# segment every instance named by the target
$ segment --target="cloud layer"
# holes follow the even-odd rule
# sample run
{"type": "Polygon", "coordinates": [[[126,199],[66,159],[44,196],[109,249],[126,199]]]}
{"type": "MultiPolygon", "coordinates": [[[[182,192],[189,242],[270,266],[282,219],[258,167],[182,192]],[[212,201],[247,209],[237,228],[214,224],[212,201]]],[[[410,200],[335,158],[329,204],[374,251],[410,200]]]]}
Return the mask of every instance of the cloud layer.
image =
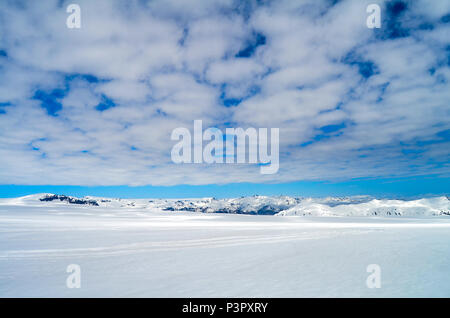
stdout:
{"type": "Polygon", "coordinates": [[[145,185],[201,184],[239,182],[284,182],[302,180],[328,180],[370,177],[406,176],[433,174],[448,177],[450,149],[450,2],[444,0],[428,1],[234,1],[230,0],[146,1],[77,1],[81,8],[82,29],[68,29],[66,25],[68,1],[47,0],[43,1],[2,1],[0,7],[0,184],[145,185]],[[272,127],[280,129],[280,169],[276,175],[260,175],[259,165],[177,165],[171,162],[171,131],[178,126],[193,129],[195,119],[202,120],[205,127],[272,127]],[[382,29],[369,29],[366,25],[366,6],[374,2],[382,7],[382,29]]]}

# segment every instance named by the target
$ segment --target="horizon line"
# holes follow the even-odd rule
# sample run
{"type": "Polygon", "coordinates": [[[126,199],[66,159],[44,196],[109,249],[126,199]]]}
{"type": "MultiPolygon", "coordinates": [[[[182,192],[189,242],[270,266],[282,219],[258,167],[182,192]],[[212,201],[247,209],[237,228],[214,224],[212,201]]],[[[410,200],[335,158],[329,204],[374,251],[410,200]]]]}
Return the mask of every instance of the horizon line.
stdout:
{"type": "Polygon", "coordinates": [[[325,197],[330,196],[334,197],[347,196],[371,196],[377,198],[407,198],[441,196],[448,196],[450,187],[450,177],[426,176],[418,176],[414,177],[366,179],[357,179],[345,181],[302,181],[272,184],[266,183],[237,183],[219,184],[156,186],[151,185],[135,186],[121,185],[99,186],[67,185],[22,185],[6,184],[0,185],[0,198],[12,198],[41,193],[63,194],[73,196],[89,196],[138,199],[139,198],[203,198],[207,197],[224,198],[259,195],[264,196],[277,196],[282,195],[298,197],[325,197]]]}

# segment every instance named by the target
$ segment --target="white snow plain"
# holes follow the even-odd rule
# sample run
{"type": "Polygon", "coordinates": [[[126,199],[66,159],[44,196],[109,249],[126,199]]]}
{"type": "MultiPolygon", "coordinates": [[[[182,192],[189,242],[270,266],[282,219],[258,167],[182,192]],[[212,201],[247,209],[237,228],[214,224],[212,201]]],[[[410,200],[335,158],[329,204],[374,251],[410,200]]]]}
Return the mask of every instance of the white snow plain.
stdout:
{"type": "MultiPolygon", "coordinates": [[[[402,213],[383,216],[368,214],[372,200],[358,198],[354,200],[334,199],[286,201],[287,209],[276,215],[257,215],[166,211],[160,206],[178,201],[162,201],[98,199],[99,206],[70,204],[60,201],[40,202],[41,194],[21,198],[0,200],[0,297],[450,297],[450,216],[440,213],[448,211],[448,201],[446,197],[413,201],[377,202],[376,211],[402,211],[402,213]],[[65,270],[70,263],[81,266],[81,288],[66,288],[66,280],[69,275],[65,270]],[[370,274],[366,271],[368,264],[378,264],[381,270],[381,288],[368,288],[365,281],[370,274]],[[335,205],[336,200],[345,203],[335,205]]],[[[198,204],[212,200],[191,200],[198,204]]]]}

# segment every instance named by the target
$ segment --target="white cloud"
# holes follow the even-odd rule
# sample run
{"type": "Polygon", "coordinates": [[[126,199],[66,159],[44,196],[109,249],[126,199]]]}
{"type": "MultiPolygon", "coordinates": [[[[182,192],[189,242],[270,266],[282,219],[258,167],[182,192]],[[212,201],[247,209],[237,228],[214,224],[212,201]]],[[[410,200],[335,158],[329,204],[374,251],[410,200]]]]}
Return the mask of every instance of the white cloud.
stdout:
{"type": "MultiPolygon", "coordinates": [[[[431,6],[425,1],[407,1],[407,11],[396,25],[407,29],[407,37],[386,38],[388,22],[379,31],[366,28],[366,1],[340,1],[333,5],[328,1],[275,1],[258,5],[252,2],[245,6],[232,0],[146,1],[78,1],[82,11],[82,29],[66,29],[66,2],[47,1],[0,2],[0,137],[0,182],[4,184],[79,184],[83,185],[154,184],[253,182],[283,182],[310,179],[326,180],[359,177],[401,176],[427,174],[448,175],[449,141],[443,132],[449,129],[450,79],[448,25],[441,18],[449,13],[448,1],[437,1],[431,6]],[[274,175],[261,175],[258,165],[175,165],[170,161],[171,131],[177,127],[192,128],[195,119],[202,119],[204,127],[229,125],[280,128],[280,171],[274,175]],[[46,110],[42,105],[49,102],[35,97],[38,90],[56,104],[46,110]],[[236,99],[240,104],[229,107],[224,105],[226,99],[236,99]],[[256,35],[264,36],[265,41],[255,46],[256,35]],[[419,28],[422,22],[432,24],[432,28],[419,28]],[[247,57],[237,57],[238,52],[247,50],[247,57]],[[100,103],[107,103],[101,112],[97,109],[100,103]]],[[[377,1],[385,9],[384,1],[377,1]]]]}
{"type": "Polygon", "coordinates": [[[97,91],[106,95],[114,99],[128,101],[145,101],[150,94],[150,89],[146,83],[135,81],[116,80],[112,80],[97,87],[97,91]]]}
{"type": "Polygon", "coordinates": [[[210,66],[206,73],[206,78],[213,83],[217,84],[224,83],[239,83],[253,80],[264,71],[263,66],[257,63],[253,60],[243,59],[233,59],[231,60],[219,61],[211,65],[210,66]]]}

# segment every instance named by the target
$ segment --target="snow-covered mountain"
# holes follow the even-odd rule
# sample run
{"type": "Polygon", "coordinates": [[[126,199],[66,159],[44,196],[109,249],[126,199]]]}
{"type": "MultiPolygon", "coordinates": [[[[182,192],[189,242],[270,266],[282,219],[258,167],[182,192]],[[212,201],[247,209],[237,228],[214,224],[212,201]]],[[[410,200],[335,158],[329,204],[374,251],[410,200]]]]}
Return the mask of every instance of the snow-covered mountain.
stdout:
{"type": "Polygon", "coordinates": [[[294,207],[300,202],[299,199],[285,196],[270,197],[262,196],[254,196],[250,197],[246,197],[227,199],[218,199],[212,198],[197,200],[185,200],[167,201],[164,205],[163,210],[172,211],[187,211],[211,213],[224,213],[247,214],[270,215],[276,214],[287,209],[294,207]]]}
{"type": "Polygon", "coordinates": [[[303,216],[450,216],[450,201],[446,196],[413,200],[399,200],[377,199],[367,196],[341,197],[309,198],[282,196],[257,196],[223,199],[210,198],[194,199],[127,199],[88,197],[78,198],[64,195],[48,194],[38,194],[12,199],[1,199],[0,204],[26,205],[37,206],[48,205],[52,206],[69,205],[86,206],[92,208],[98,207],[136,209],[149,209],[163,211],[178,211],[212,213],[247,214],[256,215],[303,216]]]}
{"type": "Polygon", "coordinates": [[[447,197],[443,196],[442,197],[428,198],[407,201],[401,200],[381,200],[373,199],[367,202],[332,205],[324,203],[319,203],[312,200],[308,202],[303,202],[293,207],[280,212],[279,215],[288,216],[292,216],[296,215],[303,216],[412,216],[436,216],[445,215],[450,216],[450,202],[447,197]]]}

